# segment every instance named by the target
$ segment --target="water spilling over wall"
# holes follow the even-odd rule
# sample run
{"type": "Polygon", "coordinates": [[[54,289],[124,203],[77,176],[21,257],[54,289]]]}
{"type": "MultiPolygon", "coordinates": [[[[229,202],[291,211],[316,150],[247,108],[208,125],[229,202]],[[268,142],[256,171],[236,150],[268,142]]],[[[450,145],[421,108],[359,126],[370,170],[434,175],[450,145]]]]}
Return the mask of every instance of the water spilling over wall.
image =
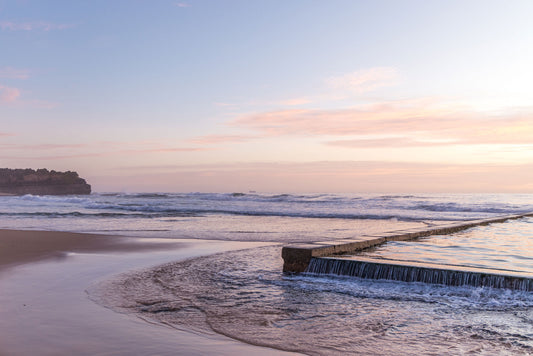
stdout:
{"type": "Polygon", "coordinates": [[[367,279],[382,279],[407,282],[419,282],[452,286],[466,286],[499,288],[524,291],[533,291],[533,275],[531,278],[519,275],[509,275],[492,272],[485,270],[476,271],[475,269],[450,269],[417,265],[405,265],[393,263],[385,263],[369,260],[360,260],[325,258],[312,258],[305,272],[308,273],[324,275],[325,274],[357,277],[367,279]]]}

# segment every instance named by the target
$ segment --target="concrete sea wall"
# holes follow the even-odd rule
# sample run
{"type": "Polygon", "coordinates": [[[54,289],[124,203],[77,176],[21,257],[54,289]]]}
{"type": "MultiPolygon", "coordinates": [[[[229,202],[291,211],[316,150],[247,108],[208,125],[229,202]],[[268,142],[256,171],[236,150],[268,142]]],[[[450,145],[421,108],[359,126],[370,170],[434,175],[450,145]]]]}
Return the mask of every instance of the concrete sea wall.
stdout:
{"type": "Polygon", "coordinates": [[[504,216],[495,218],[469,221],[462,223],[451,224],[438,226],[427,229],[415,229],[389,232],[375,235],[362,236],[351,239],[344,239],[332,241],[316,242],[304,244],[296,244],[283,247],[282,252],[282,257],[284,261],[283,272],[304,272],[307,268],[312,258],[317,257],[325,257],[351,253],[382,244],[388,241],[405,241],[428,236],[449,234],[461,231],[472,227],[486,225],[493,223],[499,223],[514,219],[519,219],[525,217],[533,217],[533,212],[524,214],[504,216]]]}
{"type": "Polygon", "coordinates": [[[325,274],[343,276],[349,276],[377,280],[381,279],[406,282],[418,282],[451,286],[464,286],[487,287],[526,291],[533,291],[533,275],[529,273],[522,273],[471,267],[449,266],[437,266],[428,264],[413,262],[386,261],[369,258],[360,257],[348,259],[325,257],[320,258],[312,258],[306,272],[321,275],[325,274]]]}

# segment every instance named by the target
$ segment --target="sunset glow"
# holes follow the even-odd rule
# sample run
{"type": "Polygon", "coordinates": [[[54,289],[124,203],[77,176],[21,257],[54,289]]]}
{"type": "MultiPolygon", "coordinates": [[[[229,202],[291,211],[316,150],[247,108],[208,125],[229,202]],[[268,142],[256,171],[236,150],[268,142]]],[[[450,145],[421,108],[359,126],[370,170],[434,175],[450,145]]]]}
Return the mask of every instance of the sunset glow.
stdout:
{"type": "Polygon", "coordinates": [[[219,192],[236,191],[295,192],[533,192],[533,50],[532,1],[289,1],[98,1],[84,2],[70,1],[0,1],[0,167],[76,170],[93,185],[93,191],[184,191],[219,192]]]}

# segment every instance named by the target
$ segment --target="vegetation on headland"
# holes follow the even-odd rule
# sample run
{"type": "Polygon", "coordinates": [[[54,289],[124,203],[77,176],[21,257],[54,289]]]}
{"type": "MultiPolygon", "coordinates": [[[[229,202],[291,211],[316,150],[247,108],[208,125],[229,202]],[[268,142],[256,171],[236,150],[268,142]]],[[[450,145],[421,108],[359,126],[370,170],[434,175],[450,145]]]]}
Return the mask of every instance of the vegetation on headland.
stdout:
{"type": "Polygon", "coordinates": [[[71,171],[63,172],[58,172],[53,170],[43,169],[18,169],[0,168],[0,193],[5,194],[21,195],[23,194],[46,195],[86,194],[91,194],[91,186],[75,172],[71,171]]]}

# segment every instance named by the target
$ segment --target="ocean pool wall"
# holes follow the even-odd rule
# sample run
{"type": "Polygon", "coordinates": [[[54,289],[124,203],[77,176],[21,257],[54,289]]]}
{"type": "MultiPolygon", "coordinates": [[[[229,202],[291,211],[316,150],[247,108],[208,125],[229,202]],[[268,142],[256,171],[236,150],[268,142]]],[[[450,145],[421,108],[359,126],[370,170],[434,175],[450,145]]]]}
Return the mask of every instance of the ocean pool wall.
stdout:
{"type": "Polygon", "coordinates": [[[350,276],[359,278],[380,280],[381,279],[406,282],[417,282],[450,286],[462,286],[485,287],[517,290],[529,292],[533,291],[533,274],[479,268],[455,266],[437,266],[415,262],[384,261],[370,258],[354,258],[346,259],[324,257],[320,258],[312,258],[306,272],[311,274],[324,275],[350,276]]]}
{"type": "Polygon", "coordinates": [[[468,229],[473,227],[486,225],[494,223],[500,223],[526,217],[533,217],[533,212],[523,214],[502,216],[494,218],[468,221],[463,223],[458,223],[438,226],[427,229],[418,229],[402,230],[383,233],[375,235],[368,235],[347,239],[342,239],[334,241],[315,242],[304,244],[297,244],[286,246],[282,248],[282,257],[284,261],[283,270],[285,272],[301,273],[307,270],[312,258],[327,257],[351,253],[379,245],[389,241],[406,241],[434,235],[445,235],[454,233],[468,229]]]}

